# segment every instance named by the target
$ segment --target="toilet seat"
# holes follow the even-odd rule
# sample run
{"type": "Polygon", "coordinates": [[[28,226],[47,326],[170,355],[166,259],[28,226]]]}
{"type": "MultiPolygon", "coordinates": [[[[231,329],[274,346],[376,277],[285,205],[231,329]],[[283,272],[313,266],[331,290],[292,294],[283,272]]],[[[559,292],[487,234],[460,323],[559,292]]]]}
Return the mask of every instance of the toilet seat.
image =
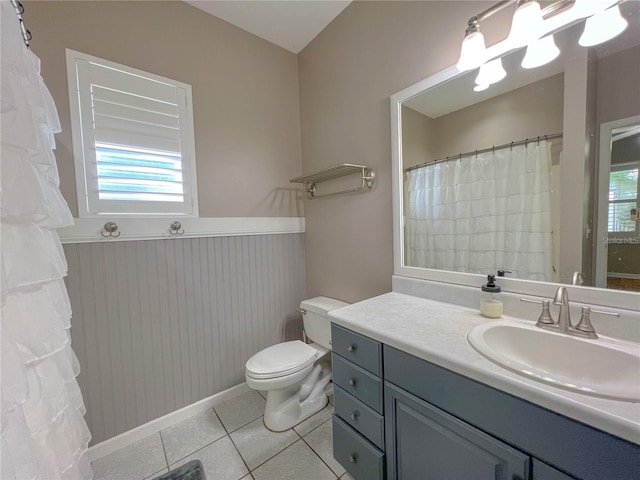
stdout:
{"type": "Polygon", "coordinates": [[[317,349],[298,340],[295,340],[274,345],[263,350],[252,356],[246,363],[246,375],[253,378],[260,379],[265,379],[281,377],[293,374],[305,369],[314,363],[319,353],[317,349]]]}

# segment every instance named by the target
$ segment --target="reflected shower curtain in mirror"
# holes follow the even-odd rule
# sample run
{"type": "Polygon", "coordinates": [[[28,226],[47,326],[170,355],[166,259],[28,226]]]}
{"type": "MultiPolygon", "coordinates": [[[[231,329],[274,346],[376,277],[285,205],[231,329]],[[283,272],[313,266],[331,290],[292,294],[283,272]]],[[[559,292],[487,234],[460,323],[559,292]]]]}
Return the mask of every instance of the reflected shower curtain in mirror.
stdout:
{"type": "Polygon", "coordinates": [[[85,408],[76,378],[80,368],[70,345],[70,305],[63,279],[66,274],[66,262],[55,228],[73,224],[73,219],[58,187],[59,181],[53,152],[54,134],[61,130],[54,103],[39,73],[39,60],[23,43],[18,20],[10,3],[4,0],[0,2],[1,40],[1,94],[0,98],[2,174],[1,181],[1,267],[0,271],[2,316],[0,322],[1,375],[0,476],[1,480],[24,479],[88,479],[93,476],[86,453],[90,435],[83,417],[85,408]]]}
{"type": "Polygon", "coordinates": [[[550,146],[545,140],[453,160],[441,162],[412,170],[405,175],[405,263],[409,266],[482,274],[495,273],[499,269],[509,270],[516,278],[544,281],[552,281],[551,175],[550,146]]]}

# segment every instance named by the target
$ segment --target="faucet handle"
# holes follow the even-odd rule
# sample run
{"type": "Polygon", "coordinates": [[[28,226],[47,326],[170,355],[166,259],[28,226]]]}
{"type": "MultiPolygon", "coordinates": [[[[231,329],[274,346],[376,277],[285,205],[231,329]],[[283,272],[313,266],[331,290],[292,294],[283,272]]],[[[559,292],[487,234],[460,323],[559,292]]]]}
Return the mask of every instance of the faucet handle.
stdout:
{"type": "Polygon", "coordinates": [[[590,316],[591,312],[592,313],[600,314],[617,317],[621,317],[618,313],[605,311],[593,310],[588,306],[582,306],[582,314],[579,323],[573,328],[579,331],[585,333],[588,338],[598,338],[598,337],[591,323],[590,316]]]}
{"type": "Polygon", "coordinates": [[[542,300],[542,311],[537,321],[536,325],[540,326],[543,325],[553,325],[556,323],[550,313],[549,306],[550,308],[550,300],[542,300]]]}
{"type": "Polygon", "coordinates": [[[549,306],[550,308],[550,300],[536,300],[521,298],[520,301],[529,303],[542,304],[542,311],[536,323],[536,326],[549,325],[555,325],[555,322],[553,318],[550,313],[549,306]]]}

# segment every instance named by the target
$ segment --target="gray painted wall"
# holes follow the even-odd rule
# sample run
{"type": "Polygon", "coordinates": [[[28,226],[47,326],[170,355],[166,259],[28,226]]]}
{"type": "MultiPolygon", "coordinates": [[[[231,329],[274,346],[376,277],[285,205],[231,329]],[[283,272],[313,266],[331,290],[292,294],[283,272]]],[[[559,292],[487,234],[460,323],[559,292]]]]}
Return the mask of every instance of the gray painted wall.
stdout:
{"type": "Polygon", "coordinates": [[[82,369],[79,380],[87,409],[86,419],[93,436],[94,444],[244,381],[244,366],[247,359],[262,348],[301,335],[301,319],[295,310],[305,295],[304,243],[302,234],[272,235],[73,244],[64,245],[69,268],[67,284],[73,310],[72,341],[82,369]]]}

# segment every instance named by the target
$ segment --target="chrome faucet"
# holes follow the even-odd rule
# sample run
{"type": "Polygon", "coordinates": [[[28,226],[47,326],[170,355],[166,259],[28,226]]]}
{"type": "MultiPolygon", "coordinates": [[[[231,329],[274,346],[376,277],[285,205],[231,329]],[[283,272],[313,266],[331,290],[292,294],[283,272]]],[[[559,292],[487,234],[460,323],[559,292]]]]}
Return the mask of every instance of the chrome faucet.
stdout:
{"type": "Polygon", "coordinates": [[[553,304],[561,306],[560,307],[558,319],[555,325],[559,332],[566,333],[572,328],[570,316],[570,311],[567,288],[563,287],[559,287],[557,291],[553,300],[553,304]]]}

